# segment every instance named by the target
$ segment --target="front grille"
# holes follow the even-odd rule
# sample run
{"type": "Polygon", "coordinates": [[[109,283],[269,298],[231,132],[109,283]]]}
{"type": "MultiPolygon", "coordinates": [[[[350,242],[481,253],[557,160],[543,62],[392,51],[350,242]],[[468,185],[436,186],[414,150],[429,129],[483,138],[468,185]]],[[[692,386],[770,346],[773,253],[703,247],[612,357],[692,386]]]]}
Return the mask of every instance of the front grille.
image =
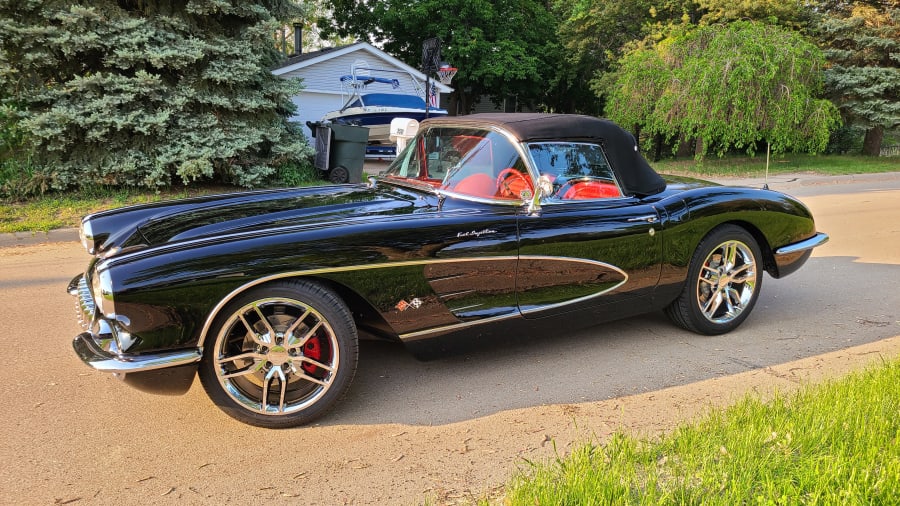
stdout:
{"type": "Polygon", "coordinates": [[[76,299],[76,315],[79,322],[84,330],[90,331],[94,318],[96,307],[88,284],[85,276],[81,276],[73,293],[76,299]]]}

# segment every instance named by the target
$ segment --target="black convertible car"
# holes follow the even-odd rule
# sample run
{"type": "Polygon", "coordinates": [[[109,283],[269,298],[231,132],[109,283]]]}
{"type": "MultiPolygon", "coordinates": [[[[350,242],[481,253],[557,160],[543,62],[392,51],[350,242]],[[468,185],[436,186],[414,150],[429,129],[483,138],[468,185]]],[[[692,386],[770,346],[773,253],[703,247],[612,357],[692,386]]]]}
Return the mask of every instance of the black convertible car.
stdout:
{"type": "Polygon", "coordinates": [[[561,329],[663,309],[678,326],[707,335],[733,330],[748,317],[760,293],[763,270],[778,279],[796,271],[828,236],[818,233],[808,208],[789,196],[770,190],[722,186],[693,179],[661,177],[640,156],[633,136],[609,121],[583,116],[532,114],[487,114],[427,120],[384,175],[364,184],[243,192],[115,209],[86,216],[82,224],[83,245],[94,259],[70,284],[85,331],[74,339],[74,349],[85,363],[144,390],[172,393],[186,392],[197,374],[212,400],[235,419],[263,427],[288,427],[306,423],[322,415],[348,388],[356,370],[360,337],[400,341],[415,354],[432,355],[460,340],[478,343],[499,335],[517,335],[550,323],[561,329]]]}

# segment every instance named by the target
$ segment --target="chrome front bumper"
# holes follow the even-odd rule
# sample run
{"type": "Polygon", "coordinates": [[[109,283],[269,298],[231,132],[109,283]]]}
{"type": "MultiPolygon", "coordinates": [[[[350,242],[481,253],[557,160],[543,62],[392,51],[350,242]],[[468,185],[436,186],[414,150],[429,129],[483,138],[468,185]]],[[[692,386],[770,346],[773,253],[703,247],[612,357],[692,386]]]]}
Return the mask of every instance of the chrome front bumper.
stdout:
{"type": "Polygon", "coordinates": [[[84,363],[100,371],[122,375],[193,364],[200,361],[202,354],[198,348],[143,354],[130,354],[122,352],[116,333],[115,325],[98,316],[92,294],[84,275],[78,275],[70,282],[67,292],[76,297],[76,311],[78,320],[85,331],[74,338],[72,347],[84,363]]]}
{"type": "Polygon", "coordinates": [[[775,255],[778,256],[790,255],[803,252],[825,244],[829,239],[829,235],[822,233],[817,233],[812,237],[803,241],[802,241],[779,248],[775,251],[775,255]]]}
{"type": "Polygon", "coordinates": [[[783,246],[775,250],[774,256],[777,272],[770,271],[773,277],[777,278],[781,278],[794,272],[804,265],[811,255],[814,248],[823,245],[829,240],[829,235],[822,233],[816,233],[814,236],[799,242],[783,246]]]}
{"type": "Polygon", "coordinates": [[[197,349],[193,349],[149,354],[121,355],[113,354],[106,351],[100,346],[104,339],[89,332],[83,332],[75,337],[73,341],[73,347],[76,353],[84,363],[102,372],[125,374],[141,372],[192,364],[199,362],[201,358],[201,352],[197,349]]]}

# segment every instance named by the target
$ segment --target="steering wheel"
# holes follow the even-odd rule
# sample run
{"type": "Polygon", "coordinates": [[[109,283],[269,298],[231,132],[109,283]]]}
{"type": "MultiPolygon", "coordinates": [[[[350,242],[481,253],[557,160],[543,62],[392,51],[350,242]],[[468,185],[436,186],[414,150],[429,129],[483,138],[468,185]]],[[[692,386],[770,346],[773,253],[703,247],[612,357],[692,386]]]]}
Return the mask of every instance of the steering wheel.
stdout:
{"type": "Polygon", "coordinates": [[[517,169],[511,167],[501,170],[497,178],[496,184],[501,198],[521,198],[521,192],[526,189],[534,193],[533,186],[531,180],[524,175],[517,169]]]}

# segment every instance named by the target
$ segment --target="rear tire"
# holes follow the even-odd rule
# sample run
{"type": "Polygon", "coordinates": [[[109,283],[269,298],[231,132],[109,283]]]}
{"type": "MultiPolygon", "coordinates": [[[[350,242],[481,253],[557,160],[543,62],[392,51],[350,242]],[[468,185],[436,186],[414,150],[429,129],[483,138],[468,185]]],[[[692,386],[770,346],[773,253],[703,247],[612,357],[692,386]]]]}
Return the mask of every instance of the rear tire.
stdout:
{"type": "Polygon", "coordinates": [[[675,324],[693,332],[706,335],[716,335],[726,333],[738,327],[750,314],[758,298],[762,281],[762,269],[760,248],[751,234],[744,229],[735,225],[723,225],[710,232],[699,244],[693,255],[684,287],[679,297],[666,308],[665,313],[675,324]]]}
{"type": "Polygon", "coordinates": [[[211,400],[230,416],[244,423],[269,428],[285,428],[306,424],[323,415],[348,389],[356,372],[358,357],[358,341],[356,327],[349,310],[336,294],[317,284],[306,281],[284,281],[251,289],[226,305],[217,318],[209,336],[213,341],[206,346],[199,370],[200,380],[211,400]]]}

